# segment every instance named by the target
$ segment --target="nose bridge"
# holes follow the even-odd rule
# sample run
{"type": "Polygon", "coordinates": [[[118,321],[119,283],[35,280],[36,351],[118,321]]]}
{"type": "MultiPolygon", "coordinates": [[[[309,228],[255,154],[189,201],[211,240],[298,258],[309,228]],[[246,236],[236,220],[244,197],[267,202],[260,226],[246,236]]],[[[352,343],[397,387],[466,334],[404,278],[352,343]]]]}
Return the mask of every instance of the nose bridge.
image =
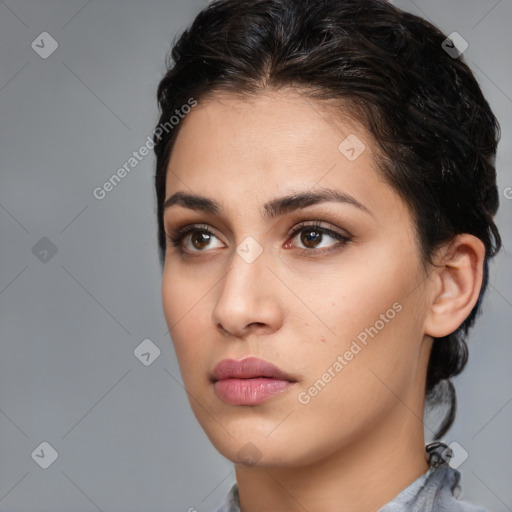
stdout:
{"type": "Polygon", "coordinates": [[[270,297],[272,273],[267,268],[267,253],[263,251],[263,247],[252,237],[248,237],[238,244],[230,262],[230,267],[223,281],[212,316],[213,323],[222,325],[225,329],[233,333],[240,332],[248,325],[252,323],[262,324],[269,324],[274,322],[275,312],[271,313],[275,307],[270,297]]]}
{"type": "Polygon", "coordinates": [[[257,240],[250,236],[248,236],[238,244],[230,262],[230,269],[227,275],[222,291],[222,295],[229,293],[241,294],[248,293],[254,294],[259,289],[262,282],[263,275],[268,271],[266,257],[262,246],[257,240]]]}

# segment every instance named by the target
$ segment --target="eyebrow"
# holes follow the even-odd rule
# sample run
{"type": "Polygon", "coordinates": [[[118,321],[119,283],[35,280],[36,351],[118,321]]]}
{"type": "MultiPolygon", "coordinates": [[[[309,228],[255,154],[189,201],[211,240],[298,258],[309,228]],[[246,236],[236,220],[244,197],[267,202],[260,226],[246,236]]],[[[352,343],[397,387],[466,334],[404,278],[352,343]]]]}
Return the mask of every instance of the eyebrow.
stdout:
{"type": "MultiPolygon", "coordinates": [[[[264,204],[262,214],[266,218],[274,218],[292,211],[305,208],[314,205],[325,202],[335,202],[342,203],[354,206],[367,213],[373,216],[369,209],[358,201],[353,197],[345,193],[332,189],[322,188],[315,192],[309,191],[293,194],[273,199],[264,204]]],[[[196,210],[217,215],[223,211],[222,205],[213,199],[195,194],[181,192],[177,192],[164,201],[164,212],[172,206],[179,205],[189,209],[196,210]]]]}

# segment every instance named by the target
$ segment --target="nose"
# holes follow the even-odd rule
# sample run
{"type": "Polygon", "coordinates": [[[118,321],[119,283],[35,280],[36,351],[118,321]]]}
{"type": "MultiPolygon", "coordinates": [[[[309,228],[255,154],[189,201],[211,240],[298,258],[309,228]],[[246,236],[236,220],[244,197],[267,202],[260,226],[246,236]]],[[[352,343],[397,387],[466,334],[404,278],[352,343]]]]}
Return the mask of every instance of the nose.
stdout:
{"type": "Polygon", "coordinates": [[[234,251],[230,268],[218,289],[218,299],[214,306],[212,313],[212,323],[224,334],[229,334],[236,337],[243,337],[249,334],[269,334],[280,328],[283,316],[277,292],[279,281],[274,274],[268,267],[268,261],[264,252],[255,260],[249,263],[234,251]]]}

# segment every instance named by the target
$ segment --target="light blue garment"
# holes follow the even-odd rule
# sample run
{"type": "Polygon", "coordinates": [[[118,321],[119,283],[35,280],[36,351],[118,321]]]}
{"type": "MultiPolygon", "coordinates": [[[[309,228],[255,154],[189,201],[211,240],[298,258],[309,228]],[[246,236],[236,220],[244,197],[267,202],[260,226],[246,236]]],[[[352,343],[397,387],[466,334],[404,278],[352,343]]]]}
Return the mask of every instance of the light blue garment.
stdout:
{"type": "MultiPolygon", "coordinates": [[[[460,484],[461,476],[460,472],[447,464],[449,449],[444,443],[436,442],[427,445],[426,450],[430,467],[428,471],[422,475],[404,489],[392,500],[380,508],[377,512],[487,512],[482,508],[468,502],[457,499],[461,490],[460,484]]],[[[241,512],[237,485],[234,484],[228,494],[224,504],[216,512],[241,512]]]]}

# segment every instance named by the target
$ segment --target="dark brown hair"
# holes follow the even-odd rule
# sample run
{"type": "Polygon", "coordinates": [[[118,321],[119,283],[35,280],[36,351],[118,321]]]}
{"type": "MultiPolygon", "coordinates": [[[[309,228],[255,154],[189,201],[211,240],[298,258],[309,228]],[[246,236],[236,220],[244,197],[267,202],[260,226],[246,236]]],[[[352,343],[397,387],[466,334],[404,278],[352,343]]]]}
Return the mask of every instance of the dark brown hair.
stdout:
{"type": "MultiPolygon", "coordinates": [[[[160,82],[157,95],[161,113],[159,125],[163,124],[192,97],[198,101],[219,90],[241,95],[257,94],[265,90],[293,87],[317,101],[338,102],[340,115],[349,115],[363,123],[373,136],[380,150],[376,156],[383,176],[408,205],[414,219],[424,264],[429,263],[435,250],[459,233],[470,233],[483,241],[486,250],[483,284],[477,304],[457,331],[434,342],[427,370],[426,391],[427,406],[449,404],[434,439],[441,439],[453,423],[456,409],[455,389],[450,379],[461,372],[467,361],[467,333],[479,310],[488,279],[488,261],[501,247],[500,235],[493,219],[498,207],[498,193],[496,185],[495,157],[499,135],[499,125],[463,57],[450,56],[443,47],[446,36],[433,25],[382,0],[215,0],[202,10],[173,46],[167,62],[168,71],[160,82]]],[[[166,244],[163,220],[166,173],[173,145],[180,128],[178,124],[175,129],[155,132],[157,217],[160,261],[163,265],[166,244]]]]}

